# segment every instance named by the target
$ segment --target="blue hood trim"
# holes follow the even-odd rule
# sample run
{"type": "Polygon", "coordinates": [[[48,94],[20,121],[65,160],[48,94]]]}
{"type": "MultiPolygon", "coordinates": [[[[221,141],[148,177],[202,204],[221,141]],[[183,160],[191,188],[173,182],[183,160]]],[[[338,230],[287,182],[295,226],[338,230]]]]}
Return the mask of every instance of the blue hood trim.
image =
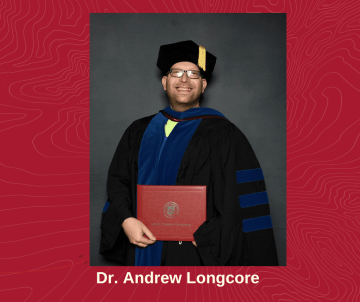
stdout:
{"type": "Polygon", "coordinates": [[[223,114],[218,111],[214,109],[204,107],[200,107],[192,108],[183,112],[179,112],[175,111],[169,106],[159,112],[165,111],[163,112],[165,112],[176,119],[183,120],[194,118],[213,117],[218,117],[226,119],[226,118],[223,114]]]}
{"type": "MultiPolygon", "coordinates": [[[[199,119],[178,123],[172,131],[168,138],[165,139],[165,134],[164,127],[168,119],[160,112],[152,119],[143,136],[140,148],[139,157],[138,180],[138,184],[145,185],[175,185],[178,172],[183,156],[188,145],[201,120],[199,119]]],[[[135,266],[160,266],[162,253],[162,240],[143,248],[136,247],[135,256],[135,266]]]]}

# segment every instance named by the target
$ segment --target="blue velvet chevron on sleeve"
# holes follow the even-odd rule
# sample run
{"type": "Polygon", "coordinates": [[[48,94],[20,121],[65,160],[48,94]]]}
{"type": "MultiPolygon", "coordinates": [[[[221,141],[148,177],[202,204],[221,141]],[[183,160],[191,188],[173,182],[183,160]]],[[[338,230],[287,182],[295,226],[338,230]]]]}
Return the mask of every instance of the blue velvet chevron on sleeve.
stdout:
{"type": "MultiPolygon", "coordinates": [[[[248,194],[244,194],[239,196],[239,200],[240,206],[247,215],[245,215],[246,219],[243,219],[243,231],[246,233],[264,229],[273,228],[270,213],[265,210],[269,207],[265,206],[260,207],[258,206],[264,205],[268,205],[269,201],[268,196],[266,191],[257,192],[259,186],[254,186],[254,189],[248,194]]],[[[254,169],[250,169],[238,171],[236,173],[237,183],[245,186],[250,183],[254,183],[265,180],[264,179],[263,173],[261,168],[254,169]]]]}

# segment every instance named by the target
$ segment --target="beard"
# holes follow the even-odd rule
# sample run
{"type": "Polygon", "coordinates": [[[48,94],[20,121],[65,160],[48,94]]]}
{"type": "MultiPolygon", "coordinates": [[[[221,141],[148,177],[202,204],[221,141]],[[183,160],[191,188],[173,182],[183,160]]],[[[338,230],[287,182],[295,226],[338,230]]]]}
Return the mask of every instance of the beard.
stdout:
{"type": "MultiPolygon", "coordinates": [[[[184,111],[190,109],[194,107],[198,107],[199,105],[200,95],[198,98],[194,99],[190,99],[189,101],[185,102],[184,102],[180,100],[175,96],[168,94],[169,104],[170,102],[171,107],[175,110],[175,108],[183,109],[182,111],[184,111]]],[[[180,111],[178,110],[175,111],[180,111]]]]}
{"type": "MultiPolygon", "coordinates": [[[[194,93],[187,95],[179,95],[177,92],[175,87],[167,87],[167,94],[171,108],[176,111],[181,112],[185,111],[192,108],[200,106],[199,105],[199,104],[201,93],[201,86],[198,91],[194,91],[194,93]]],[[[195,89],[195,87],[192,88],[195,89]]]]}

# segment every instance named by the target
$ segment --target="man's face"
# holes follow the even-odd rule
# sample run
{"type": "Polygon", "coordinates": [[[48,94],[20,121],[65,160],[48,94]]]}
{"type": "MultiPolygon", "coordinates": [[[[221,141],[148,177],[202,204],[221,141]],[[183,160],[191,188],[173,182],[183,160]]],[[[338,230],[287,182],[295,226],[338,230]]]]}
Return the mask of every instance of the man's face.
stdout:
{"type": "MultiPolygon", "coordinates": [[[[199,106],[199,100],[201,93],[203,93],[207,85],[207,81],[200,77],[197,79],[192,79],[188,78],[185,72],[182,77],[179,78],[171,76],[170,73],[162,78],[162,83],[165,91],[167,92],[171,107],[176,111],[180,111],[181,108],[185,110],[191,108],[199,106]]],[[[185,70],[199,70],[198,66],[190,62],[179,62],[170,67],[185,70]]]]}

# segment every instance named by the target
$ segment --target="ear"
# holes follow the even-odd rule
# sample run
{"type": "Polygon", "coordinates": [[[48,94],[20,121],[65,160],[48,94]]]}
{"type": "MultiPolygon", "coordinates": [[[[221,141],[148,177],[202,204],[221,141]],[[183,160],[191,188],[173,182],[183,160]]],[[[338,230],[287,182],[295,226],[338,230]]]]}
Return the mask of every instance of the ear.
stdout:
{"type": "Polygon", "coordinates": [[[207,86],[207,80],[206,79],[202,79],[202,94],[207,86]]]}
{"type": "Polygon", "coordinates": [[[165,92],[166,90],[167,76],[163,76],[162,79],[162,84],[164,88],[165,92]]]}

